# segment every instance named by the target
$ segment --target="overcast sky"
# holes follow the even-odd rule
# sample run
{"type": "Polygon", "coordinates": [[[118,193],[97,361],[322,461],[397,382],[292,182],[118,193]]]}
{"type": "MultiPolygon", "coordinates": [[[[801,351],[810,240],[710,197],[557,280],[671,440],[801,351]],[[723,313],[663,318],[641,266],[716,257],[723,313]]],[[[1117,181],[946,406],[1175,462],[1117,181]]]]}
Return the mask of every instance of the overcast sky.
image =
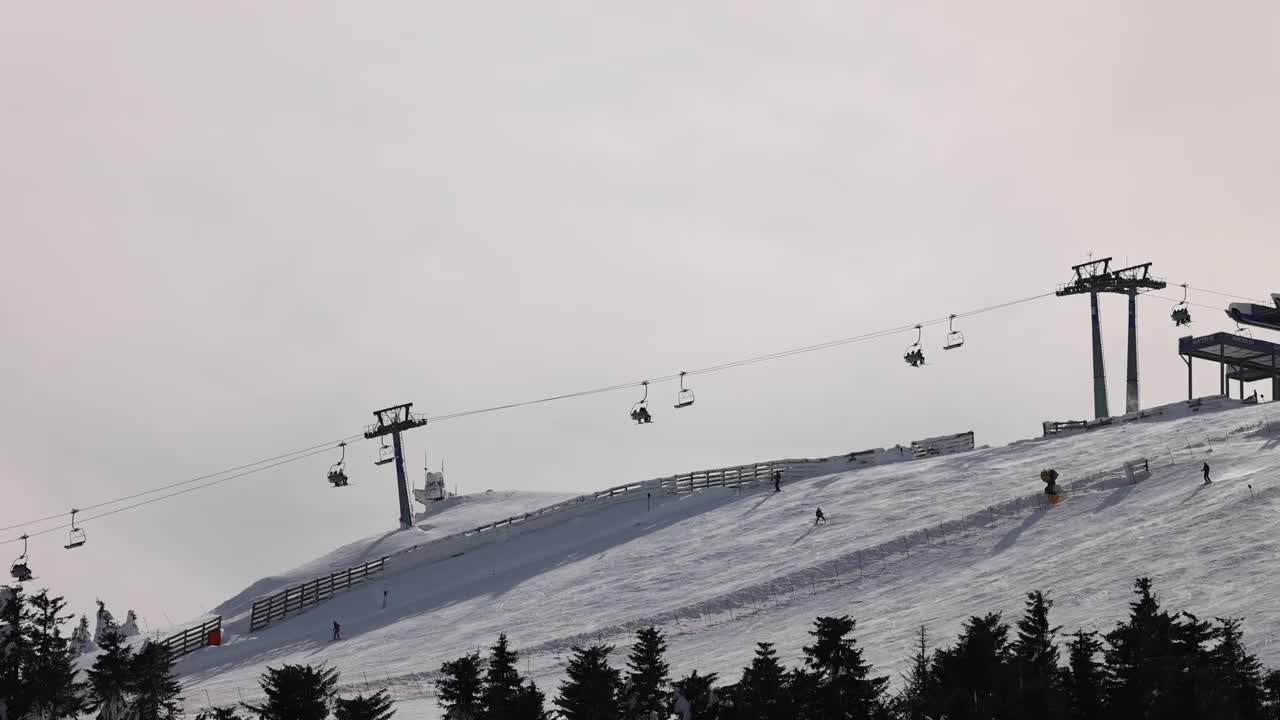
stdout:
{"type": "MultiPolygon", "coordinates": [[[[0,1],[0,379],[0,527],[356,433],[376,408],[405,401],[436,415],[653,376],[937,317],[1054,289],[1089,252],[1153,266],[1170,281],[1262,297],[1280,289],[1278,245],[1280,9],[1274,2],[733,2],[33,3],[0,1]]],[[[1089,418],[1092,410],[1087,298],[1048,299],[963,322],[968,344],[944,354],[936,327],[926,334],[927,367],[908,369],[900,356],[913,337],[899,336],[695,378],[698,404],[675,414],[672,384],[653,387],[654,425],[630,424],[631,391],[439,423],[406,436],[414,481],[426,450],[460,489],[588,490],[685,470],[780,457],[831,454],[973,429],[982,444],[1035,436],[1043,419],[1089,418]]],[[[89,546],[69,554],[58,533],[32,540],[31,562],[43,581],[86,612],[100,596],[120,615],[133,606],[151,627],[197,615],[261,577],[396,524],[392,469],[373,467],[371,442],[352,448],[350,489],[327,488],[328,455],[88,524],[89,546]]],[[[1140,307],[1144,405],[1182,400],[1186,382],[1166,301],[1145,298],[1140,307]]],[[[1107,296],[1103,305],[1112,411],[1123,410],[1125,301],[1107,296]]],[[[1221,312],[1194,308],[1197,334],[1233,327],[1221,312]]],[[[1196,393],[1216,392],[1216,375],[1204,364],[1196,393]]],[[[1221,307],[1225,299],[1193,293],[1192,300],[1221,307]]]]}

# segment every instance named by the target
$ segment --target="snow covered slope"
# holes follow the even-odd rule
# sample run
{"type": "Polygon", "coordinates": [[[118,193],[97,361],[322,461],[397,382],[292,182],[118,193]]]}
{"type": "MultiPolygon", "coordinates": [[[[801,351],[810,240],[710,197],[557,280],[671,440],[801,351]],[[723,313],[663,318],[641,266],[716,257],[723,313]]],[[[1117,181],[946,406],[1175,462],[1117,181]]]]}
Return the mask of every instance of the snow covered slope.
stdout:
{"type": "MultiPolygon", "coordinates": [[[[1280,434],[1265,427],[1270,405],[1243,407],[1221,400],[1190,416],[1176,407],[1163,416],[1081,434],[831,475],[788,484],[779,495],[762,486],[741,491],[716,489],[681,497],[627,499],[440,560],[388,575],[253,635],[235,624],[226,646],[199,651],[178,664],[191,698],[228,702],[256,694],[256,677],[266,664],[329,662],[353,688],[390,685],[401,702],[401,717],[435,717],[431,680],[441,662],[491,642],[500,631],[509,635],[542,688],[554,693],[570,644],[600,640],[627,646],[632,628],[652,622],[666,628],[674,671],[701,670],[735,678],[758,640],[776,642],[784,658],[794,659],[816,614],[849,614],[860,620],[857,636],[883,673],[902,667],[914,629],[925,623],[934,637],[949,640],[969,614],[1001,609],[1016,613],[1027,589],[1047,589],[1055,600],[1055,620],[1070,630],[1089,619],[1122,617],[1134,577],[1150,574],[1165,601],[1204,616],[1244,615],[1252,645],[1267,662],[1280,664],[1280,646],[1267,643],[1280,629],[1280,607],[1268,600],[1280,593],[1280,575],[1266,572],[1280,548],[1274,525],[1280,520],[1280,434]],[[1048,510],[1037,502],[1039,469],[1050,465],[1077,486],[1062,505],[1048,510]],[[1121,462],[1140,456],[1151,459],[1152,476],[1138,485],[1123,484],[1121,462]],[[1200,462],[1213,464],[1216,484],[1200,488],[1200,462]],[[331,644],[327,626],[335,619],[343,624],[345,640],[331,644]],[[831,524],[813,528],[813,510],[821,505],[831,524]],[[384,589],[391,605],[380,608],[384,589]]],[[[392,536],[350,546],[290,577],[300,579],[403,541],[392,536]]],[[[222,608],[233,615],[262,583],[222,608]]]]}

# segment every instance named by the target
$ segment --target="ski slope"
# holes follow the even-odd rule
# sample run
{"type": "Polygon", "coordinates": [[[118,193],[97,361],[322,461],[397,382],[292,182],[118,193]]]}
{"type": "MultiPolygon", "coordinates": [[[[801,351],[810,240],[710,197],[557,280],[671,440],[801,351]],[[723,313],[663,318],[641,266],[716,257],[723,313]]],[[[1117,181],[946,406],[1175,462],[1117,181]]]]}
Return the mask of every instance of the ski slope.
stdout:
{"type": "MultiPolygon", "coordinates": [[[[1267,663],[1280,665],[1280,611],[1280,575],[1267,571],[1280,550],[1280,427],[1267,425],[1270,408],[1220,399],[1189,415],[1181,403],[1162,416],[1078,434],[834,474],[786,484],[780,494],[763,485],[742,490],[714,489],[684,496],[629,499],[565,517],[553,525],[509,533],[459,556],[395,571],[278,624],[250,634],[243,614],[253,596],[423,540],[421,531],[405,531],[353,544],[285,576],[261,581],[220,607],[230,630],[225,646],[194,652],[178,664],[193,707],[256,696],[258,676],[266,665],[327,662],[341,671],[346,691],[389,686],[397,698],[400,718],[437,718],[432,681],[439,665],[507,633],[541,688],[553,695],[572,644],[601,641],[619,645],[619,663],[635,628],[653,622],[667,631],[673,672],[717,672],[734,681],[760,641],[775,642],[782,656],[794,663],[815,615],[848,614],[860,620],[856,636],[882,674],[902,670],[916,629],[923,623],[935,639],[949,643],[970,614],[1001,609],[1016,618],[1026,590],[1047,589],[1055,601],[1054,621],[1065,629],[1105,627],[1125,615],[1133,578],[1150,574],[1163,601],[1203,616],[1245,616],[1250,645],[1267,663]],[[1075,488],[1057,508],[1043,507],[1038,472],[1051,465],[1075,488]],[[1151,476],[1135,486],[1121,480],[1120,464],[1135,457],[1150,458],[1151,476]],[[1216,483],[1202,488],[1199,469],[1207,458],[1216,483]],[[329,624],[342,622],[344,640],[330,643],[329,624]],[[831,522],[815,529],[812,514],[820,505],[831,522]]],[[[461,498],[422,520],[438,533],[526,510],[536,497],[516,493],[508,498],[461,498]]]]}

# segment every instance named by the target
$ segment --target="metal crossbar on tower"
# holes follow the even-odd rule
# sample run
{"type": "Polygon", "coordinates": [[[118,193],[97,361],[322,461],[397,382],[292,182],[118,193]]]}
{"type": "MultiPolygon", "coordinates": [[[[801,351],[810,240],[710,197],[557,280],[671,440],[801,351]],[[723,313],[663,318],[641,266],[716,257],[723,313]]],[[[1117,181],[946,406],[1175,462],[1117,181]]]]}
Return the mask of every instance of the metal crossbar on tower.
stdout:
{"type": "Polygon", "coordinates": [[[1103,360],[1098,293],[1126,294],[1129,298],[1126,412],[1135,412],[1140,409],[1136,335],[1136,294],[1166,287],[1167,283],[1150,275],[1151,262],[1114,270],[1110,269],[1111,257],[1072,266],[1075,280],[1059,287],[1055,294],[1059,297],[1089,293],[1091,304],[1092,348],[1094,379],[1094,405],[1095,419],[1109,416],[1103,360]]]}
{"type": "Polygon", "coordinates": [[[406,403],[373,412],[376,422],[368,427],[363,436],[369,439],[391,435],[393,442],[395,464],[396,468],[401,529],[406,529],[412,526],[413,522],[409,497],[401,436],[403,431],[427,425],[427,417],[411,413],[412,403],[406,403]]]}

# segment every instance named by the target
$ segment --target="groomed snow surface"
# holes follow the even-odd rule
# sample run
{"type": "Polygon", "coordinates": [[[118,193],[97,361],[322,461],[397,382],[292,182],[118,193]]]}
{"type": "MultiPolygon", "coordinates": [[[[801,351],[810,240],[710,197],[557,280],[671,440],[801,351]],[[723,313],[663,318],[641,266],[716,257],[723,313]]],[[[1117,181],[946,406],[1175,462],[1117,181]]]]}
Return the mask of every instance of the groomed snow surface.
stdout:
{"type": "Polygon", "coordinates": [[[253,597],[440,536],[565,499],[526,493],[498,493],[453,499],[419,520],[424,529],[393,533],[353,544],[284,576],[262,580],[219,608],[229,633],[223,647],[203,649],[179,661],[189,710],[259,697],[257,678],[268,664],[327,663],[342,672],[344,694],[389,687],[404,720],[441,717],[433,696],[435,672],[444,661],[489,645],[504,631],[522,654],[522,668],[554,697],[572,644],[601,641],[616,645],[614,664],[622,665],[635,628],[653,622],[667,633],[672,673],[713,672],[735,682],[759,641],[775,642],[783,658],[795,665],[815,616],[849,614],[858,620],[856,636],[880,674],[904,671],[916,630],[924,624],[935,642],[950,644],[969,615],[995,610],[1017,619],[1027,590],[1044,589],[1054,599],[1053,620],[1067,631],[1108,628],[1126,614],[1134,578],[1151,575],[1163,604],[1207,617],[1243,616],[1249,645],[1268,665],[1280,665],[1280,573],[1271,571],[1280,552],[1280,415],[1270,405],[1248,406],[1220,399],[1193,415],[1174,405],[1166,415],[1080,434],[830,475],[786,484],[780,494],[764,484],[742,490],[714,489],[677,497],[634,497],[563,515],[553,524],[492,534],[493,540],[437,561],[389,564],[387,575],[253,634],[245,614],[253,597]],[[1038,472],[1052,466],[1075,487],[1058,507],[1045,507],[1038,472]],[[1151,476],[1135,486],[1123,482],[1122,463],[1137,457],[1150,458],[1151,476]],[[330,623],[341,622],[344,640],[330,642],[330,623]],[[1215,484],[1202,486],[1200,470],[1208,461],[1215,484]],[[830,520],[826,526],[813,526],[818,505],[830,520]]]}

